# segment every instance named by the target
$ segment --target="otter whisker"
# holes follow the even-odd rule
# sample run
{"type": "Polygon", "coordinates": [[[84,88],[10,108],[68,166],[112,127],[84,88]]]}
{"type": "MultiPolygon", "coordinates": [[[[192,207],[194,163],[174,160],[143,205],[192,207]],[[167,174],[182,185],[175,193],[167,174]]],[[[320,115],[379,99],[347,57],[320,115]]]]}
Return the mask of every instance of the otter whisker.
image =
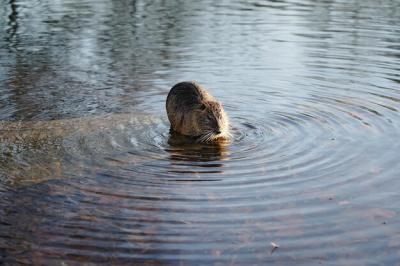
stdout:
{"type": "Polygon", "coordinates": [[[208,141],[213,140],[216,135],[215,136],[214,132],[210,132],[210,133],[207,139],[206,138],[206,142],[210,142],[208,141]]]}
{"type": "Polygon", "coordinates": [[[210,132],[207,132],[199,137],[197,141],[199,143],[203,143],[209,141],[210,136],[214,133],[212,131],[208,131],[210,132]]]}
{"type": "Polygon", "coordinates": [[[202,143],[205,137],[204,135],[200,136],[196,141],[196,143],[202,143]]]}
{"type": "Polygon", "coordinates": [[[208,136],[206,135],[198,142],[203,143],[205,143],[208,136]]]}
{"type": "Polygon", "coordinates": [[[198,143],[199,143],[203,142],[207,135],[206,134],[208,133],[202,135],[195,141],[198,143]]]}
{"type": "Polygon", "coordinates": [[[209,141],[213,134],[213,132],[208,132],[204,141],[205,142],[209,142],[209,141]]]}

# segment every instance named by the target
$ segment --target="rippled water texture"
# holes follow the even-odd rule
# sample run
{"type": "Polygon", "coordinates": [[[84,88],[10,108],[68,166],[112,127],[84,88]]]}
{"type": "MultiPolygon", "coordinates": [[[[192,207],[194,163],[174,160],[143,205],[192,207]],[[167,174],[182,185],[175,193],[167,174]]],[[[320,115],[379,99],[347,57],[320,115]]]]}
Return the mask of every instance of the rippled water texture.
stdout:
{"type": "Polygon", "coordinates": [[[117,1],[95,0],[38,1],[0,0],[0,264],[76,265],[88,262],[96,264],[243,265],[264,265],[269,262],[285,265],[394,265],[400,261],[400,5],[399,1],[345,0],[209,1],[117,1]],[[233,138],[231,142],[218,145],[185,144],[179,139],[170,138],[168,121],[164,110],[166,96],[172,85],[183,80],[197,80],[224,104],[231,121],[233,138]]]}

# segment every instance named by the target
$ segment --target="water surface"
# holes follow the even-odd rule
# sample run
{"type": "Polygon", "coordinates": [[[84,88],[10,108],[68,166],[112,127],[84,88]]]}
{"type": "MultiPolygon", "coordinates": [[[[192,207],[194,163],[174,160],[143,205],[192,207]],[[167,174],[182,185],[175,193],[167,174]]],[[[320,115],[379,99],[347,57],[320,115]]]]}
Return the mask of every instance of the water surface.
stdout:
{"type": "Polygon", "coordinates": [[[86,263],[102,264],[263,265],[269,262],[284,265],[342,264],[357,265],[395,265],[400,259],[400,164],[400,5],[398,1],[281,0],[277,1],[110,1],[100,0],[36,1],[0,0],[0,259],[4,264],[71,265],[86,263]],[[166,96],[172,85],[183,80],[197,80],[223,103],[232,123],[232,142],[219,145],[185,145],[170,141],[169,124],[164,110],[166,96]],[[274,250],[270,242],[278,244],[279,248],[274,250]]]}

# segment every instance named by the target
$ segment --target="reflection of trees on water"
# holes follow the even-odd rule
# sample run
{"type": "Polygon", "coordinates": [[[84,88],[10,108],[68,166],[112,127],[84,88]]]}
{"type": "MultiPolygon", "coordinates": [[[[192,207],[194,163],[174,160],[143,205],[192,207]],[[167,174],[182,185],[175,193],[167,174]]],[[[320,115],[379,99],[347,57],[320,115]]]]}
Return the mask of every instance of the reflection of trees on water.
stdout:
{"type": "MultiPolygon", "coordinates": [[[[270,21],[265,15],[271,18],[282,18],[279,14],[293,11],[292,23],[296,32],[289,28],[289,33],[306,38],[307,43],[299,42],[297,51],[307,53],[306,59],[314,63],[317,56],[324,64],[324,57],[335,56],[337,46],[345,44],[349,55],[347,67],[357,71],[357,60],[367,54],[368,50],[359,47],[384,46],[383,56],[398,56],[396,43],[400,41],[397,33],[379,38],[370,38],[360,28],[379,28],[370,17],[398,22],[396,1],[385,1],[385,8],[363,8],[376,4],[371,1],[353,1],[344,3],[332,0],[322,2],[311,0],[299,3],[289,3],[285,1],[254,1],[247,3],[234,3],[247,8],[241,17],[225,16],[221,19],[217,13],[204,11],[229,11],[230,7],[209,6],[208,2],[166,1],[74,1],[26,1],[22,4],[15,0],[11,0],[3,8],[7,12],[6,31],[0,32],[1,47],[9,47],[8,51],[2,49],[0,56],[6,77],[0,80],[0,90],[5,104],[0,106],[0,119],[48,119],[123,111],[127,111],[143,103],[144,91],[153,90],[160,96],[169,85],[167,80],[177,76],[182,62],[194,62],[207,59],[203,56],[188,55],[186,48],[194,48],[200,52],[216,42],[227,51],[219,57],[227,58],[234,47],[225,48],[232,42],[248,47],[246,33],[252,33],[251,29],[237,24],[240,20],[258,27],[251,36],[255,38],[250,44],[255,46],[247,56],[255,60],[261,56],[273,56],[257,48],[274,35],[261,38],[263,33],[268,33],[273,27],[255,23],[251,16],[266,22],[270,21]],[[235,34],[227,35],[224,31],[234,30],[235,34]],[[210,31],[204,30],[209,25],[210,31]],[[340,24],[341,20],[347,24],[340,24]]],[[[228,70],[235,75],[244,70],[235,66],[228,70]]],[[[282,68],[295,62],[278,60],[282,68]]],[[[232,61],[240,63],[246,62],[240,57],[232,61]]],[[[283,33],[275,36],[283,39],[287,37],[283,33]]],[[[245,50],[237,48],[236,56],[245,50]]],[[[202,73],[195,73],[200,79],[202,73]]],[[[394,82],[398,81],[398,77],[393,77],[394,82]]],[[[279,19],[271,22],[279,23],[279,19]]],[[[161,102],[161,96],[156,101],[161,102]]]]}
{"type": "Polygon", "coordinates": [[[0,91],[9,91],[11,95],[5,99],[9,110],[1,115],[1,119],[48,119],[122,111],[140,103],[135,97],[140,91],[154,87],[153,80],[162,80],[172,61],[176,62],[178,53],[175,48],[182,43],[176,39],[181,38],[180,29],[190,17],[179,15],[186,4],[162,2],[150,4],[140,1],[104,1],[67,3],[50,1],[40,3],[27,2],[19,6],[14,1],[10,1],[8,28],[4,39],[10,50],[6,56],[0,54],[1,58],[8,61],[2,64],[7,66],[9,80],[3,80],[0,91]]]}
{"type": "Polygon", "coordinates": [[[6,38],[5,38],[10,45],[10,47],[15,46],[16,44],[14,40],[16,36],[16,34],[18,30],[18,23],[17,19],[18,13],[18,7],[15,0],[10,0],[9,3],[11,11],[10,15],[8,17],[8,28],[6,31],[7,35],[6,38]]]}
{"type": "Polygon", "coordinates": [[[299,32],[295,33],[299,40],[304,54],[302,62],[308,73],[309,82],[319,89],[310,92],[310,96],[319,101],[325,101],[345,109],[347,114],[363,123],[363,125],[370,126],[367,121],[369,116],[364,114],[364,110],[379,116],[386,115],[374,102],[393,107],[393,102],[399,102],[398,96],[391,92],[396,89],[399,77],[393,74],[394,70],[400,70],[397,64],[393,64],[396,60],[387,60],[394,57],[399,58],[399,48],[394,45],[400,42],[400,34],[390,25],[400,23],[400,18],[393,10],[399,10],[398,5],[393,1],[387,1],[382,8],[371,8],[377,5],[375,1],[352,0],[345,3],[331,0],[322,2],[313,0],[309,0],[308,10],[302,12],[299,32]],[[329,97],[324,96],[323,91],[331,93],[329,97]]]}
{"type": "MultiPolygon", "coordinates": [[[[334,71],[349,73],[364,77],[366,73],[376,73],[377,61],[383,60],[379,56],[390,57],[399,57],[398,53],[393,51],[400,47],[392,46],[400,42],[400,35],[384,25],[395,25],[400,23],[398,12],[400,9],[396,1],[385,1],[383,8],[370,8],[376,5],[376,1],[370,1],[352,0],[345,3],[332,0],[322,2],[309,0],[310,7],[306,15],[302,16],[305,23],[301,23],[305,29],[295,35],[307,37],[304,45],[313,49],[305,49],[307,56],[305,57],[308,61],[306,67],[319,67],[313,71],[326,72],[326,76],[336,77],[331,72],[334,71]],[[341,60],[339,65],[335,59],[341,60]]],[[[337,77],[339,81],[344,77],[338,74],[337,77]]],[[[394,70],[398,67],[393,66],[394,70]]]]}

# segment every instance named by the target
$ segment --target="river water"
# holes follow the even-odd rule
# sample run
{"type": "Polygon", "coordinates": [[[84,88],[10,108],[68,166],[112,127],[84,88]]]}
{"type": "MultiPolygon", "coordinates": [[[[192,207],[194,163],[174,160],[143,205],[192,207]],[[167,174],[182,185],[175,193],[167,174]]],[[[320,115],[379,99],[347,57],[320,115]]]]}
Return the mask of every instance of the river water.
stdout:
{"type": "Polygon", "coordinates": [[[63,1],[0,0],[0,264],[73,265],[113,264],[184,265],[264,265],[269,262],[281,265],[394,265],[400,261],[400,1],[344,0],[154,1],[67,0],[63,1]],[[197,80],[223,103],[231,121],[233,138],[230,142],[217,145],[192,145],[171,141],[165,109],[166,94],[174,84],[184,80],[197,80]]]}

